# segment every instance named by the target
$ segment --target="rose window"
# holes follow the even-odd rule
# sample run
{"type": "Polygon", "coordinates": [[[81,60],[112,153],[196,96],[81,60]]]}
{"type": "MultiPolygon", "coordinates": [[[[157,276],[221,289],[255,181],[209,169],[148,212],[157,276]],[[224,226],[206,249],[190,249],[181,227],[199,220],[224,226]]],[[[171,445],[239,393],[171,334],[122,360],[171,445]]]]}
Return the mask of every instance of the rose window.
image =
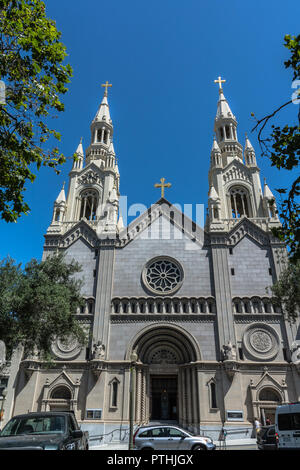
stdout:
{"type": "Polygon", "coordinates": [[[174,291],[178,289],[182,282],[183,277],[183,273],[182,269],[178,263],[173,260],[165,258],[153,260],[148,263],[144,270],[143,277],[144,282],[148,288],[156,293],[166,294],[174,291]]]}

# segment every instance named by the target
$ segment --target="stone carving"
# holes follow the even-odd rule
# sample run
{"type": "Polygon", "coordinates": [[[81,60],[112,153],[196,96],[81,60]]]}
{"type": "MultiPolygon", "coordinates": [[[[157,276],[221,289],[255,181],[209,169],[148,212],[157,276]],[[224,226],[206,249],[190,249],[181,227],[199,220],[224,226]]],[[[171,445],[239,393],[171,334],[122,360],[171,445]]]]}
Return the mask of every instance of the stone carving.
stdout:
{"type": "Polygon", "coordinates": [[[256,331],[255,331],[251,334],[249,339],[252,346],[256,351],[261,352],[267,352],[271,350],[272,346],[272,339],[270,335],[266,331],[258,330],[256,331]]]}
{"type": "Polygon", "coordinates": [[[80,353],[81,349],[82,349],[77,340],[74,336],[69,336],[71,337],[65,338],[63,339],[58,337],[52,345],[51,347],[52,351],[55,355],[57,357],[61,359],[72,359],[80,353]]]}
{"type": "Polygon", "coordinates": [[[165,349],[161,349],[161,350],[155,352],[150,359],[150,363],[153,364],[175,364],[177,363],[177,359],[175,354],[170,351],[165,349]]]}
{"type": "Polygon", "coordinates": [[[266,324],[255,323],[246,328],[243,338],[243,344],[247,352],[255,359],[260,359],[269,360],[276,356],[277,352],[278,353],[280,341],[277,333],[270,325],[266,324]]]}
{"type": "Polygon", "coordinates": [[[293,363],[297,365],[300,365],[300,341],[294,341],[291,346],[291,358],[293,363]]]}
{"type": "Polygon", "coordinates": [[[97,341],[99,342],[95,344],[94,345],[93,359],[95,359],[99,360],[104,359],[105,353],[105,348],[104,344],[101,343],[101,341],[97,341]]]}
{"type": "Polygon", "coordinates": [[[81,184],[95,184],[100,182],[100,178],[99,175],[91,170],[89,171],[81,176],[82,177],[78,179],[78,183],[81,184]]]}
{"type": "Polygon", "coordinates": [[[236,361],[237,358],[236,347],[234,344],[233,346],[230,340],[227,344],[228,345],[223,345],[222,354],[223,352],[223,360],[236,361]]]}

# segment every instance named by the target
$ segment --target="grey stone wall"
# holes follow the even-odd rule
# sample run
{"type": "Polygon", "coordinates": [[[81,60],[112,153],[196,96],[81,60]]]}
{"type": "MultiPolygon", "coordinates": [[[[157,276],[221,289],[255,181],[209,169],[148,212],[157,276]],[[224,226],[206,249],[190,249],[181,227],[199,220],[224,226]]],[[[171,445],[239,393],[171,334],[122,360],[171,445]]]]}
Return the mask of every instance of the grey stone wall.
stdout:
{"type": "Polygon", "coordinates": [[[228,262],[232,296],[237,296],[241,295],[252,296],[256,295],[261,296],[266,296],[266,287],[272,285],[272,275],[269,274],[270,262],[270,249],[267,247],[262,247],[252,239],[245,236],[237,245],[233,247],[233,254],[228,256],[228,262]],[[231,274],[231,268],[234,268],[234,275],[231,274]]]}
{"type": "Polygon", "coordinates": [[[116,251],[114,274],[113,297],[147,296],[148,294],[143,287],[141,281],[141,275],[143,268],[148,261],[157,256],[167,256],[177,259],[182,266],[184,271],[184,282],[180,289],[176,292],[175,296],[186,296],[190,297],[213,296],[213,286],[210,263],[209,251],[195,243],[177,229],[172,227],[169,222],[163,222],[164,219],[161,217],[151,225],[151,233],[147,229],[143,232],[131,242],[123,248],[116,251]]]}

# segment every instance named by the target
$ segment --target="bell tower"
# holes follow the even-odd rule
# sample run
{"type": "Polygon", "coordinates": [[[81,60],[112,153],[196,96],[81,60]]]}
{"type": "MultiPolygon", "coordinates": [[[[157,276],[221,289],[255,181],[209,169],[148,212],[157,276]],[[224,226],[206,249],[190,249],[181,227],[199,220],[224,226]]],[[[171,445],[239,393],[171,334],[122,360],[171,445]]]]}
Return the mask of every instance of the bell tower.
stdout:
{"type": "Polygon", "coordinates": [[[104,95],[97,112],[91,124],[91,139],[85,155],[81,139],[74,156],[72,169],[69,174],[69,186],[66,198],[63,189],[54,204],[53,218],[47,234],[55,234],[63,235],[81,221],[85,221],[98,235],[110,233],[116,233],[118,220],[119,194],[119,183],[120,177],[113,144],[113,128],[107,96],[107,88],[113,86],[107,82],[101,86],[105,87],[104,95]]]}
{"type": "Polygon", "coordinates": [[[214,125],[214,131],[215,135],[211,151],[209,175],[208,214],[206,222],[206,229],[213,232],[217,231],[228,232],[243,218],[247,218],[267,231],[272,227],[280,224],[276,211],[275,199],[270,190],[266,185],[263,193],[260,178],[260,171],[257,165],[255,151],[248,137],[246,136],[244,150],[238,139],[236,118],[232,112],[223,91],[222,84],[226,81],[219,78],[214,82],[219,84],[219,97],[214,125]]]}

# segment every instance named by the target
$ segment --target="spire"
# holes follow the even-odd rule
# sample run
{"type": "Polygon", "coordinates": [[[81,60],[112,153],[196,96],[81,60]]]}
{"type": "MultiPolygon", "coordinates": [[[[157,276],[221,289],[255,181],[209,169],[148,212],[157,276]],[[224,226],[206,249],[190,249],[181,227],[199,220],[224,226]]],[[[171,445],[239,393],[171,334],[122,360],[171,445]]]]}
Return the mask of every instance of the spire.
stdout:
{"type": "Polygon", "coordinates": [[[82,156],[82,158],[84,157],[84,153],[82,143],[82,136],[80,139],[80,142],[75,153],[76,153],[78,157],[81,156],[82,156]]]}
{"type": "Polygon", "coordinates": [[[63,184],[63,186],[55,202],[58,204],[63,203],[61,202],[65,203],[66,202],[66,198],[64,189],[65,185],[65,181],[63,184]]]}
{"type": "Polygon", "coordinates": [[[256,162],[255,151],[246,133],[245,147],[244,150],[245,160],[246,166],[251,167],[252,167],[256,166],[256,162]]]}
{"type": "Polygon", "coordinates": [[[107,89],[104,93],[103,99],[93,121],[93,122],[102,121],[111,124],[112,121],[111,120],[108,102],[107,97],[107,89]]]}
{"type": "Polygon", "coordinates": [[[221,152],[215,136],[214,135],[213,143],[212,147],[211,152],[216,153],[216,152],[220,153],[221,152]]]}
{"type": "Polygon", "coordinates": [[[113,86],[107,82],[101,85],[105,87],[104,95],[99,108],[91,124],[91,142],[86,152],[86,163],[87,165],[93,160],[95,164],[100,166],[104,164],[106,167],[106,160],[112,156],[113,154],[109,151],[110,147],[113,151],[111,145],[113,133],[113,128],[107,97],[107,87],[113,86]]]}
{"type": "Polygon", "coordinates": [[[81,170],[83,165],[84,153],[84,152],[82,144],[82,138],[81,136],[80,142],[75,152],[75,154],[77,158],[74,157],[73,162],[73,166],[72,170],[81,170]]]}
{"type": "Polygon", "coordinates": [[[269,200],[273,200],[275,199],[273,194],[270,189],[268,185],[267,186],[266,178],[264,178],[264,198],[268,199],[269,200]]]}
{"type": "Polygon", "coordinates": [[[219,91],[219,99],[217,107],[216,120],[226,118],[231,118],[235,120],[235,116],[233,114],[225,97],[222,88],[220,88],[219,91]]]}
{"type": "Polygon", "coordinates": [[[245,151],[250,150],[254,152],[254,149],[247,135],[247,132],[246,134],[245,147],[245,151]]]}
{"type": "Polygon", "coordinates": [[[225,97],[221,85],[226,80],[222,80],[220,76],[215,82],[219,84],[219,98],[217,106],[217,110],[214,127],[218,145],[222,155],[222,163],[224,168],[226,166],[235,158],[243,159],[243,151],[242,147],[238,141],[237,134],[237,122],[235,117],[233,114],[225,97]]]}

